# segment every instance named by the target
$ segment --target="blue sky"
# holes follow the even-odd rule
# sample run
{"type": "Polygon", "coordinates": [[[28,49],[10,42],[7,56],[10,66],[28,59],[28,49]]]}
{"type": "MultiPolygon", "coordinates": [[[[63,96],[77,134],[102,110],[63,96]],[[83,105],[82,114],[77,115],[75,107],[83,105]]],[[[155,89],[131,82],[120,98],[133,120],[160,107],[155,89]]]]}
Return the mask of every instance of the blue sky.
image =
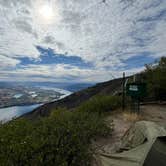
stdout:
{"type": "Polygon", "coordinates": [[[126,60],[124,62],[126,66],[125,65],[125,69],[131,69],[132,71],[132,68],[139,68],[145,65],[146,64],[154,63],[156,59],[157,61],[158,59],[153,58],[155,57],[150,57],[149,53],[145,52],[146,53],[141,53],[143,54],[139,55],[129,58],[126,60]]]}
{"type": "Polygon", "coordinates": [[[90,68],[94,65],[93,64],[86,62],[80,57],[72,55],[60,54],[56,53],[53,49],[49,48],[45,48],[38,46],[36,46],[36,47],[40,54],[40,60],[39,58],[36,62],[34,59],[30,59],[26,57],[19,58],[19,60],[22,62],[18,65],[25,65],[34,64],[39,65],[46,64],[44,65],[55,64],[65,64],[72,65],[76,66],[80,68],[90,68]]]}
{"type": "Polygon", "coordinates": [[[99,82],[113,79],[112,75],[116,78],[120,77],[125,70],[127,76],[144,70],[144,64],[151,63],[162,56],[166,56],[166,35],[165,31],[166,23],[166,1],[164,0],[113,0],[106,0],[107,4],[103,3],[102,0],[60,0],[0,0],[0,7],[0,81],[10,81],[16,78],[16,81],[53,82],[99,82]]]}

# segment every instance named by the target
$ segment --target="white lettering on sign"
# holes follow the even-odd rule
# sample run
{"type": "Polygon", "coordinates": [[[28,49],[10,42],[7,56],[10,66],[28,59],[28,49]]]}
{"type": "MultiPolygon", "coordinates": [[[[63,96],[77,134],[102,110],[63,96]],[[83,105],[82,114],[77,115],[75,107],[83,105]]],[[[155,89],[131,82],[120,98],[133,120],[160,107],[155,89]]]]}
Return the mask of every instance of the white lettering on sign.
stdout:
{"type": "Polygon", "coordinates": [[[129,90],[132,91],[138,91],[138,86],[136,85],[130,85],[129,90]]]}

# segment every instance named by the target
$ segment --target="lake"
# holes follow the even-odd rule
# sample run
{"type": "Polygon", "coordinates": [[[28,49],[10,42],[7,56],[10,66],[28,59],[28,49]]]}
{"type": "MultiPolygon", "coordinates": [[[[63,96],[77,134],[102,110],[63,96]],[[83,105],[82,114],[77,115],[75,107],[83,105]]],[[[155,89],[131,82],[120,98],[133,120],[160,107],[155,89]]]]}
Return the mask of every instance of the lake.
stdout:
{"type": "MultiPolygon", "coordinates": [[[[36,108],[42,105],[43,104],[33,104],[35,105],[21,106],[14,106],[5,108],[1,108],[0,111],[0,120],[3,124],[4,123],[13,119],[14,118],[18,117],[24,114],[32,111],[36,108]]],[[[40,87],[42,89],[48,90],[52,90],[63,94],[58,100],[59,100],[71,94],[72,94],[72,92],[65,90],[56,88],[40,87]]],[[[20,97],[18,95],[20,95],[19,93],[16,97],[20,97]]],[[[34,92],[30,92],[33,94],[34,94],[34,92]]],[[[57,100],[57,99],[55,100],[56,102],[57,100]]]]}
{"type": "Polygon", "coordinates": [[[13,119],[14,118],[18,117],[24,114],[32,111],[36,108],[40,106],[42,104],[34,104],[36,105],[21,106],[16,106],[5,108],[1,108],[0,111],[0,120],[3,124],[4,123],[13,119]]]}

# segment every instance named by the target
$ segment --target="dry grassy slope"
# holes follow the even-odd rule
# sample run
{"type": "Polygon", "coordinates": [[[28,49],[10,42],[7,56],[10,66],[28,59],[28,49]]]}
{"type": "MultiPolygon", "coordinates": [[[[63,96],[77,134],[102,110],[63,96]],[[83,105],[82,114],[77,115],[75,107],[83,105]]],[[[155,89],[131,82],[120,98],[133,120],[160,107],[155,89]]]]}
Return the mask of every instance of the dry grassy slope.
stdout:
{"type": "Polygon", "coordinates": [[[54,109],[60,107],[66,107],[67,109],[71,109],[76,107],[80,105],[82,103],[86,101],[95,95],[103,94],[106,95],[112,94],[111,95],[118,91],[121,91],[122,83],[122,78],[118,78],[120,79],[116,79],[106,82],[97,84],[97,85],[88,88],[75,93],[61,100],[54,102],[48,103],[36,109],[32,112],[24,115],[24,117],[26,117],[32,119],[42,116],[48,116],[52,109],[54,109]]]}

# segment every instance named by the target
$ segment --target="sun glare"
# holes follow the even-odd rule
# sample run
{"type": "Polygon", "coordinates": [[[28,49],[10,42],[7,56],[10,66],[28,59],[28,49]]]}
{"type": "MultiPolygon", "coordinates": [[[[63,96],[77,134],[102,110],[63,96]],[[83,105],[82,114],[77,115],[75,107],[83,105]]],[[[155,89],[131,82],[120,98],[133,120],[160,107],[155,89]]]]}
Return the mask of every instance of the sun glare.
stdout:
{"type": "Polygon", "coordinates": [[[48,25],[56,23],[58,23],[60,19],[59,9],[58,8],[58,4],[56,3],[51,2],[53,1],[46,1],[48,2],[41,0],[39,0],[35,2],[34,7],[34,19],[37,24],[44,25],[48,25]]]}
{"type": "Polygon", "coordinates": [[[52,7],[51,6],[51,5],[46,4],[40,7],[42,8],[39,9],[39,13],[43,19],[48,20],[52,20],[54,16],[54,12],[52,7]]]}

